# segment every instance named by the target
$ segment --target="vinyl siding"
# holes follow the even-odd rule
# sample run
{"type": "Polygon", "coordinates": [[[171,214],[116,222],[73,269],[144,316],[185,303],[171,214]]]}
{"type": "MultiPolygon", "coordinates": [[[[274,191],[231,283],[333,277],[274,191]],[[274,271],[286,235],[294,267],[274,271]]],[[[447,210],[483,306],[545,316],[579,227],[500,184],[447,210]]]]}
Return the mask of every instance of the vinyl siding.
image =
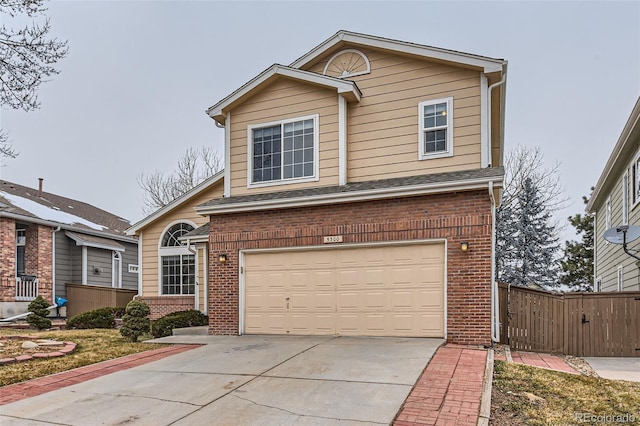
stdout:
{"type": "MultiPolygon", "coordinates": [[[[73,262],[73,249],[76,247],[74,242],[69,238],[65,236],[63,232],[55,232],[55,274],[56,296],[62,297],[66,297],[66,283],[79,282],[73,280],[74,263],[73,262]]],[[[81,269],[81,263],[74,267],[81,269]]]]}
{"type": "MultiPolygon", "coordinates": [[[[371,73],[350,78],[357,83],[363,94],[362,101],[348,105],[347,133],[348,159],[348,180],[353,182],[481,168],[480,129],[480,76],[479,72],[373,49],[360,49],[368,57],[371,64],[371,73]],[[453,96],[454,134],[454,153],[453,157],[423,160],[418,160],[419,140],[418,104],[423,101],[439,99],[453,96]]],[[[332,51],[319,60],[310,70],[321,74],[327,61],[336,52],[332,51]]]]}
{"type": "Polygon", "coordinates": [[[338,185],[338,96],[335,91],[296,81],[281,78],[254,95],[248,102],[240,105],[231,112],[231,157],[230,161],[231,195],[234,196],[297,189],[308,187],[338,185]],[[305,116],[319,114],[319,181],[287,184],[254,188],[247,188],[248,126],[305,116]]]}
{"type": "Polygon", "coordinates": [[[91,247],[87,247],[87,263],[88,267],[87,272],[87,284],[90,285],[106,287],[112,287],[112,251],[91,247]]]}
{"type": "Polygon", "coordinates": [[[137,290],[138,286],[138,274],[128,272],[128,264],[138,265],[138,251],[137,244],[132,244],[120,242],[125,247],[125,252],[121,253],[122,265],[122,288],[126,289],[137,290]]]}
{"type": "MultiPolygon", "coordinates": [[[[606,230],[606,201],[596,210],[596,227],[595,231],[596,249],[595,276],[602,277],[602,291],[618,291],[617,281],[618,267],[622,264],[623,272],[623,291],[640,291],[640,277],[639,268],[636,264],[636,259],[624,253],[622,245],[609,243],[604,240],[603,235],[606,230]]],[[[611,226],[622,225],[622,178],[624,171],[621,171],[617,177],[614,185],[608,192],[611,198],[611,226]]],[[[629,225],[640,226],[640,203],[633,207],[631,198],[629,204],[629,225]]],[[[627,244],[629,250],[640,250],[640,239],[627,244]]],[[[630,163],[626,169],[631,177],[630,163]]]]}
{"type": "MultiPolygon", "coordinates": [[[[173,210],[157,219],[146,227],[141,230],[142,242],[142,259],[141,264],[142,268],[143,280],[142,290],[143,296],[159,296],[158,253],[159,242],[163,232],[169,224],[181,220],[188,220],[199,226],[206,224],[209,219],[199,215],[194,211],[194,207],[214,198],[222,197],[223,187],[222,180],[212,187],[195,197],[187,201],[173,210]]],[[[202,276],[198,278],[199,282],[205,282],[202,276]]]]}

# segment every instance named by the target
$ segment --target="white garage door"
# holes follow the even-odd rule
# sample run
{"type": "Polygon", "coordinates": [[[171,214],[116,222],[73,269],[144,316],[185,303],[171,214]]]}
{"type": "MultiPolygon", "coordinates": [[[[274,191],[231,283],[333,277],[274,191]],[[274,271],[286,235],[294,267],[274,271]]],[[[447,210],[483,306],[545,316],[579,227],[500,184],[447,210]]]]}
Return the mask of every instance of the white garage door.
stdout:
{"type": "Polygon", "coordinates": [[[344,335],[444,337],[444,244],[396,245],[253,253],[245,253],[243,269],[245,288],[244,332],[249,334],[344,335]]]}

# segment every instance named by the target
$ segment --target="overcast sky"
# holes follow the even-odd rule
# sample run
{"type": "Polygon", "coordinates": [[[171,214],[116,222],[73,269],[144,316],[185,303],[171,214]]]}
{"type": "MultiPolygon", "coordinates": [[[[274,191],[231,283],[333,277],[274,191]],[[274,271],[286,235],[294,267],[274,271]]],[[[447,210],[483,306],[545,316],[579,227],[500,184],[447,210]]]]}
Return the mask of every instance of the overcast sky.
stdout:
{"type": "Polygon", "coordinates": [[[581,199],[595,183],[640,93],[640,2],[212,2],[134,2],[52,1],[48,8],[54,35],[69,42],[69,55],[58,65],[62,73],[43,85],[40,92],[41,110],[27,113],[2,109],[1,125],[21,155],[0,168],[0,178],[36,188],[38,176],[44,178],[44,190],[87,202],[136,222],[142,218],[143,195],[135,177],[158,170],[171,171],[186,148],[211,145],[223,153],[223,133],[203,111],[274,63],[288,64],[341,29],[509,60],[506,113],[506,151],[518,145],[542,148],[548,167],[560,162],[560,179],[571,205],[559,214],[562,218],[584,210],[581,199]]]}

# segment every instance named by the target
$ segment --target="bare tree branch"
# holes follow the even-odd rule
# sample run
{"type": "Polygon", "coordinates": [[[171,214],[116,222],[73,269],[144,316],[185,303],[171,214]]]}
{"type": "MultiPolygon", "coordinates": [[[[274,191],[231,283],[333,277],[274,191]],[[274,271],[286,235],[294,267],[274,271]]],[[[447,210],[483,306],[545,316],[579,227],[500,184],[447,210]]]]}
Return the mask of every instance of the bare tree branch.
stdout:
{"type": "Polygon", "coordinates": [[[159,171],[146,175],[142,174],[137,177],[139,187],[145,192],[143,212],[148,215],[157,209],[165,206],[221,170],[223,165],[222,157],[210,147],[204,147],[197,149],[190,147],[185,152],[178,160],[176,170],[170,174],[159,171]]]}
{"type": "MultiPolygon", "coordinates": [[[[43,23],[32,22],[24,27],[17,30],[4,24],[0,25],[0,105],[14,109],[29,111],[39,108],[38,91],[41,83],[48,77],[56,75],[60,72],[55,66],[68,52],[67,42],[47,37],[51,28],[49,21],[45,16],[43,23]]],[[[44,4],[45,0],[0,0],[0,13],[6,17],[24,16],[35,19],[44,16],[45,9],[44,4]]],[[[8,142],[5,134],[0,146],[0,156],[16,158],[17,153],[8,142]]]]}

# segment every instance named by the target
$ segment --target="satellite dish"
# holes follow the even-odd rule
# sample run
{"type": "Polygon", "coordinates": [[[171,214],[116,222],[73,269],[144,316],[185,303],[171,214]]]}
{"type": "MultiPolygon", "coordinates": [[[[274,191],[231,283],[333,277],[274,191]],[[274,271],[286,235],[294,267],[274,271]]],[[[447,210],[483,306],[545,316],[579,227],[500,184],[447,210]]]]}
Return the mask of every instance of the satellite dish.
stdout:
{"type": "Polygon", "coordinates": [[[634,241],[640,237],[640,227],[633,225],[621,225],[619,226],[613,227],[605,231],[603,236],[605,240],[614,244],[625,244],[634,241]]]}

